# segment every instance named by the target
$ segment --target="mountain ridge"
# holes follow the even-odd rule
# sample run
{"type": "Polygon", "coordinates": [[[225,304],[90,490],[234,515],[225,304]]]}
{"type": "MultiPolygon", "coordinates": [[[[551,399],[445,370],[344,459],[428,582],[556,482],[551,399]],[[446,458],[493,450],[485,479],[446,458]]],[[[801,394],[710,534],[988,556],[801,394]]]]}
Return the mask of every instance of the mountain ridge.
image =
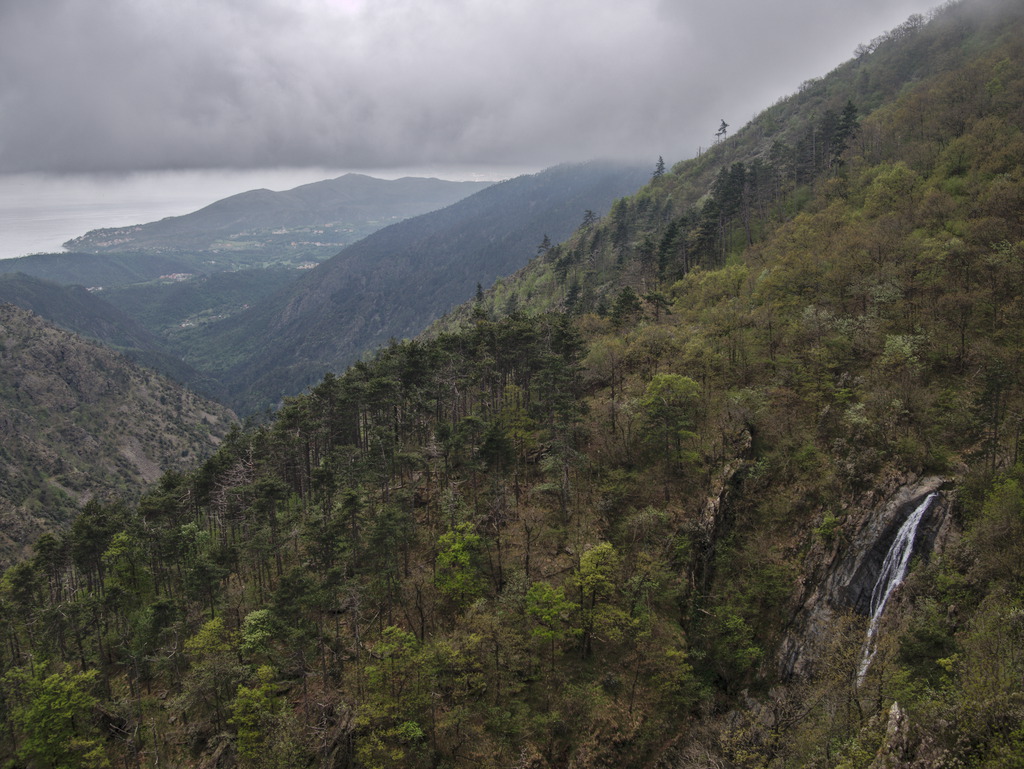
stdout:
{"type": "Polygon", "coordinates": [[[218,200],[193,212],[145,224],[94,230],[63,244],[70,251],[111,252],[145,250],[161,252],[228,250],[244,248],[260,250],[272,245],[278,250],[308,252],[315,255],[340,248],[393,221],[441,208],[488,186],[493,182],[449,181],[432,178],[405,177],[395,180],[384,180],[360,174],[349,173],[336,178],[315,182],[278,192],[262,189],[250,190],[218,200]]]}
{"type": "Polygon", "coordinates": [[[0,659],[12,728],[0,748],[13,763],[69,754],[75,761],[287,768],[577,767],[839,767],[1014,766],[1024,757],[1024,461],[1024,206],[1024,8],[1017,0],[963,1],[884,36],[864,57],[867,85],[850,69],[827,76],[781,106],[793,112],[774,154],[756,126],[724,141],[698,163],[679,164],[539,256],[519,276],[472,300],[449,327],[389,345],[285,403],[272,420],[228,436],[211,459],[187,473],[169,473],[135,509],[99,505],[0,578],[0,659]],[[864,605],[898,532],[933,493],[935,509],[877,626],[864,605]],[[33,714],[51,711],[63,702],[67,730],[43,730],[33,714]],[[934,74],[907,82],[922,66],[922,50],[936,63],[934,74]],[[837,120],[851,100],[855,119],[837,120]]]}
{"type": "Polygon", "coordinates": [[[459,301],[470,298],[478,284],[486,284],[526,263],[546,236],[559,239],[571,232],[590,209],[607,210],[614,200],[648,180],[651,171],[634,165],[596,162],[563,166],[501,182],[444,209],[400,222],[377,232],[316,267],[291,286],[245,312],[196,331],[195,342],[202,352],[189,360],[197,367],[223,379],[229,390],[244,387],[233,403],[243,411],[262,408],[317,381],[325,371],[336,371],[391,339],[416,335],[434,318],[459,301]],[[221,349],[243,350],[242,360],[225,364],[221,349]]]}

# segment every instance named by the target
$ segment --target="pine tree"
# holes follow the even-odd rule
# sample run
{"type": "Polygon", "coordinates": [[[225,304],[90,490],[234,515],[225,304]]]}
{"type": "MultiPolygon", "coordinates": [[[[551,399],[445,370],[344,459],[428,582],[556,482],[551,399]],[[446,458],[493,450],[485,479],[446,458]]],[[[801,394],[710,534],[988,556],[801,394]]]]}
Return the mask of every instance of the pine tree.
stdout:
{"type": "Polygon", "coordinates": [[[727,132],[729,125],[724,119],[722,119],[719,127],[715,134],[716,138],[716,143],[725,139],[727,135],[727,132]]]}

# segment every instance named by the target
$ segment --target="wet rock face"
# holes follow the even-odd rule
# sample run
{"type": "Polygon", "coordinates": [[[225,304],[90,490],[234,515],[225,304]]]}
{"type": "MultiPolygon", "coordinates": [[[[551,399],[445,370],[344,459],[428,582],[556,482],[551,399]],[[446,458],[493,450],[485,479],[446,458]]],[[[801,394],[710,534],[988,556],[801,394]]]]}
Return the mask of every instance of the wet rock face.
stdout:
{"type": "Polygon", "coordinates": [[[851,611],[867,616],[870,610],[871,595],[886,556],[902,524],[930,493],[938,492],[922,519],[915,538],[912,559],[929,557],[944,537],[950,519],[948,515],[952,502],[951,492],[944,491],[945,480],[936,476],[916,480],[907,479],[890,492],[880,492],[866,498],[848,512],[842,534],[828,547],[816,544],[808,555],[804,582],[794,601],[794,610],[789,628],[781,645],[778,659],[779,671],[784,679],[808,674],[812,670],[817,648],[837,615],[851,611]]]}
{"type": "MultiPolygon", "coordinates": [[[[845,590],[840,590],[836,608],[851,608],[859,614],[869,615],[872,593],[885,559],[901,525],[931,491],[920,494],[915,486],[914,497],[906,501],[894,500],[897,504],[892,514],[880,516],[876,526],[865,526],[858,543],[861,550],[859,558],[856,547],[852,548],[847,559],[855,569],[845,590]]],[[[933,501],[926,511],[917,529],[911,558],[927,557],[932,551],[949,502],[940,494],[933,501]]]]}

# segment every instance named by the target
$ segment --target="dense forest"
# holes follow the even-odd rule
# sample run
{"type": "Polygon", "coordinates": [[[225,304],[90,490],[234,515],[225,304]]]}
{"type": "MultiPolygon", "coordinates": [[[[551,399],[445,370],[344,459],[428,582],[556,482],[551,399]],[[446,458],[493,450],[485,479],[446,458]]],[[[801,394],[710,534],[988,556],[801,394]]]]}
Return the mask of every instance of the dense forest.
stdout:
{"type": "Polygon", "coordinates": [[[927,19],[917,17],[857,50],[857,58],[779,103],[696,159],[654,170],[650,184],[560,243],[541,242],[536,259],[416,340],[397,342],[285,403],[270,423],[229,433],[212,459],[189,471],[168,472],[137,505],[95,501],[84,508],[67,531],[46,536],[0,579],[0,753],[12,767],[746,767],[1019,766],[1024,759],[1024,465],[1022,461],[1024,297],[1024,9],[1009,0],[949,4],[927,19]],[[811,580],[841,559],[887,496],[928,481],[950,510],[934,552],[917,554],[864,667],[867,619],[854,603],[832,615],[825,632],[799,635],[811,580]],[[795,670],[779,652],[797,645],[807,663],[795,670]]]}
{"type": "Polygon", "coordinates": [[[565,164],[497,183],[446,208],[391,225],[354,244],[242,312],[210,323],[190,323],[188,328],[166,328],[168,338],[188,362],[219,381],[229,404],[243,417],[279,406],[283,397],[297,394],[317,383],[326,371],[337,371],[393,340],[415,336],[450,307],[470,299],[481,281],[486,285],[526,264],[535,253],[535,244],[545,237],[560,239],[572,233],[583,210],[607,211],[619,196],[637,191],[647,179],[648,171],[635,163],[597,162],[565,164]]]}

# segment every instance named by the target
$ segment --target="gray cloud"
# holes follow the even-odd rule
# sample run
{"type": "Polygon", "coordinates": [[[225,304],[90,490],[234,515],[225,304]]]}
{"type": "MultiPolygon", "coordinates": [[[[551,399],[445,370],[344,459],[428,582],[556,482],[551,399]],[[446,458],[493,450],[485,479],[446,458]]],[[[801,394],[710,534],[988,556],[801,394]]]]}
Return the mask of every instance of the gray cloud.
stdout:
{"type": "Polygon", "coordinates": [[[930,6],[921,0],[631,0],[430,0],[32,0],[0,0],[0,172],[80,172],[213,167],[321,166],[347,168],[475,162],[535,165],[619,154],[680,160],[710,142],[721,117],[738,127],[764,107],[851,56],[853,48],[930,6]]]}

